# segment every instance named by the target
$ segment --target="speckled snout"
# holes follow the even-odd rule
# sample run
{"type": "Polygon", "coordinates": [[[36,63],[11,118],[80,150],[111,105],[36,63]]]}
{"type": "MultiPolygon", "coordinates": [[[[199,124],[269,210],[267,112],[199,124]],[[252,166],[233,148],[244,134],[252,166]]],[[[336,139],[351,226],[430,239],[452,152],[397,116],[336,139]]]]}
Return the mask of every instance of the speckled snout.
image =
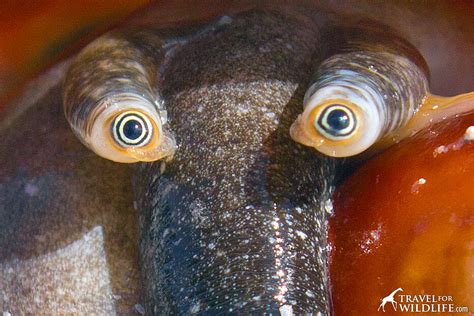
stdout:
{"type": "Polygon", "coordinates": [[[166,68],[163,90],[170,121],[170,128],[176,136],[178,147],[172,161],[141,165],[135,181],[136,201],[140,219],[142,269],[145,282],[146,307],[150,314],[241,314],[270,312],[328,314],[330,309],[326,257],[326,231],[327,213],[324,207],[329,197],[334,164],[311,149],[304,148],[290,139],[289,128],[300,110],[304,91],[311,74],[311,59],[317,50],[318,36],[316,27],[308,17],[296,13],[252,12],[231,19],[211,34],[189,43],[178,51],[166,68]]]}
{"type": "Polygon", "coordinates": [[[287,134],[276,128],[273,134],[268,135],[263,144],[253,149],[235,149],[244,145],[234,136],[211,151],[193,146],[183,146],[174,160],[166,165],[157,163],[142,166],[137,187],[144,189],[138,191],[141,237],[142,266],[145,277],[147,308],[155,314],[199,314],[210,315],[221,314],[276,313],[291,309],[295,313],[328,314],[330,310],[326,255],[326,222],[328,215],[325,208],[329,195],[333,164],[308,149],[304,149],[289,140],[287,134]],[[194,155],[204,157],[189,160],[194,155]]]}
{"type": "Polygon", "coordinates": [[[327,315],[330,309],[326,260],[326,214],[322,213],[315,201],[285,197],[277,204],[269,198],[262,198],[258,203],[247,203],[235,209],[213,208],[207,200],[213,199],[225,207],[226,202],[211,196],[192,196],[195,188],[176,184],[166,179],[154,188],[167,191],[159,196],[154,210],[146,216],[154,219],[148,224],[142,216],[141,228],[148,228],[148,235],[142,235],[141,251],[145,255],[141,266],[147,275],[145,279],[148,310],[153,314],[165,315],[188,314],[214,315],[218,314],[231,315],[236,314],[265,313],[282,314],[286,310],[297,314],[310,313],[327,315]]]}

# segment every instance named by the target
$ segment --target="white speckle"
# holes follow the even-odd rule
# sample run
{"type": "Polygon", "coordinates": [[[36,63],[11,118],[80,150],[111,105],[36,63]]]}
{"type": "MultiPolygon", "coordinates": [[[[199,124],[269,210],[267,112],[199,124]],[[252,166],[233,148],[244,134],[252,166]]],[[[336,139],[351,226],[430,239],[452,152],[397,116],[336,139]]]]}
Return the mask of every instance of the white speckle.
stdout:
{"type": "Polygon", "coordinates": [[[293,310],[291,305],[284,305],[279,308],[280,314],[282,316],[292,316],[294,315],[293,310]]]}
{"type": "Polygon", "coordinates": [[[40,298],[38,295],[34,295],[33,301],[34,299],[35,304],[37,304],[37,305],[41,303],[41,299],[40,298]]]}
{"type": "Polygon", "coordinates": [[[282,294],[286,294],[284,293],[288,292],[288,289],[286,285],[282,285],[278,287],[280,288],[279,289],[282,294]]]}
{"type": "Polygon", "coordinates": [[[274,119],[276,115],[276,114],[272,112],[269,112],[265,113],[265,116],[270,119],[274,119]]]}
{"type": "Polygon", "coordinates": [[[238,106],[237,109],[237,111],[243,114],[247,114],[249,111],[249,109],[241,106],[238,106]]]}
{"type": "Polygon", "coordinates": [[[213,243],[209,243],[208,246],[208,248],[212,250],[213,249],[217,246],[213,243]]]}
{"type": "Polygon", "coordinates": [[[218,25],[222,25],[231,24],[233,21],[232,17],[225,15],[221,17],[218,22],[218,25]]]}
{"type": "Polygon", "coordinates": [[[36,195],[39,191],[39,188],[35,185],[28,183],[25,186],[24,190],[27,195],[31,196],[31,197],[36,195]]]}
{"type": "Polygon", "coordinates": [[[433,152],[433,157],[436,157],[441,154],[444,153],[448,152],[448,148],[446,146],[442,145],[435,148],[435,150],[433,152]]]}
{"type": "Polygon", "coordinates": [[[417,194],[419,190],[419,189],[422,185],[426,184],[426,179],[422,178],[420,178],[412,185],[411,189],[411,193],[417,194]]]}
{"type": "Polygon", "coordinates": [[[261,300],[261,296],[254,296],[252,299],[255,301],[260,301],[261,300]]]}
{"type": "Polygon", "coordinates": [[[275,230],[279,228],[279,226],[278,222],[274,221],[272,221],[271,224],[273,228],[274,230],[275,228],[275,230]]]}
{"type": "Polygon", "coordinates": [[[163,162],[161,162],[160,169],[160,174],[164,174],[164,173],[166,169],[166,164],[163,160],[163,162]]]}
{"type": "Polygon", "coordinates": [[[195,314],[199,312],[200,310],[200,303],[198,302],[194,304],[193,304],[190,309],[189,312],[191,314],[195,314]]]}
{"type": "Polygon", "coordinates": [[[372,251],[380,246],[380,241],[382,230],[382,226],[380,223],[377,228],[369,232],[365,232],[360,243],[360,247],[363,252],[363,253],[368,254],[372,252],[372,251]]]}
{"type": "Polygon", "coordinates": [[[197,112],[200,113],[203,111],[203,106],[201,105],[199,105],[197,109],[197,112]]]}
{"type": "Polygon", "coordinates": [[[370,232],[370,235],[373,240],[378,241],[380,238],[380,231],[378,230],[374,230],[370,232]]]}
{"type": "Polygon", "coordinates": [[[306,296],[313,298],[314,297],[315,297],[314,293],[312,291],[308,290],[305,292],[306,296]]]}
{"type": "Polygon", "coordinates": [[[12,314],[11,313],[7,311],[3,311],[3,316],[12,316],[12,314]]]}
{"type": "Polygon", "coordinates": [[[333,204],[331,199],[327,199],[324,203],[324,208],[327,213],[331,215],[333,214],[333,204]]]}
{"type": "Polygon", "coordinates": [[[377,68],[376,70],[375,66],[371,65],[368,67],[370,71],[375,72],[377,72],[377,68]]]}
{"type": "Polygon", "coordinates": [[[142,315],[146,314],[145,313],[145,310],[143,306],[140,304],[135,304],[134,306],[134,310],[138,313],[142,315]]]}
{"type": "Polygon", "coordinates": [[[432,110],[435,110],[439,108],[439,106],[437,105],[433,105],[432,108],[432,110]]]}
{"type": "Polygon", "coordinates": [[[306,240],[307,236],[304,232],[297,230],[296,233],[298,236],[299,237],[304,240],[305,238],[306,240]]]}
{"type": "Polygon", "coordinates": [[[274,297],[276,300],[281,302],[281,300],[282,302],[284,298],[283,295],[279,294],[277,295],[274,296],[274,297]]]}
{"type": "Polygon", "coordinates": [[[466,130],[464,136],[464,140],[469,141],[473,141],[474,139],[474,126],[469,126],[466,130]]]}

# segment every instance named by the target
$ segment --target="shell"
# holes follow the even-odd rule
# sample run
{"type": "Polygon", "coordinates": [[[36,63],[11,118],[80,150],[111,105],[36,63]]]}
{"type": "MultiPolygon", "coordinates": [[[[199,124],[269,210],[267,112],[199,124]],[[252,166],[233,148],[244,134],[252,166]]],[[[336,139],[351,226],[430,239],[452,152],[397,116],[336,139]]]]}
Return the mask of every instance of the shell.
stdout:
{"type": "MultiPolygon", "coordinates": [[[[176,58],[168,69],[191,71],[169,72],[164,81],[167,91],[161,90],[165,107],[171,115],[171,124],[179,142],[186,147],[176,149],[176,157],[168,163],[141,164],[134,185],[141,225],[141,261],[144,273],[147,312],[151,314],[165,311],[152,308],[179,296],[153,295],[157,288],[180,291],[175,280],[203,285],[184,289],[198,292],[197,299],[166,306],[190,313],[205,313],[206,300],[200,300],[203,293],[222,284],[232,284],[225,272],[207,265],[215,262],[219,268],[222,243],[233,256],[258,255],[258,239],[278,258],[285,268],[283,272],[271,268],[276,302],[290,302],[281,306],[273,304],[276,313],[287,314],[308,308],[305,304],[292,308],[292,298],[318,305],[319,310],[330,307],[324,306],[325,282],[320,293],[297,291],[299,278],[290,278],[292,251],[303,240],[316,247],[317,251],[302,251],[303,255],[316,254],[314,269],[321,275],[311,280],[317,283],[327,277],[324,255],[326,223],[331,207],[328,199],[334,183],[334,161],[292,142],[288,137],[288,129],[301,106],[312,68],[307,52],[315,49],[312,44],[293,51],[293,55],[280,54],[286,49],[267,50],[282,41],[279,37],[257,37],[274,29],[258,31],[254,41],[244,41],[240,33],[228,32],[237,45],[226,52],[236,59],[212,58],[221,55],[219,42],[204,38],[179,48],[178,56],[193,57],[189,59],[176,58]],[[179,259],[196,253],[181,246],[190,240],[196,245],[204,245],[203,256],[188,261],[179,259]],[[242,120],[228,113],[253,105],[262,109],[242,120]],[[226,211],[221,221],[206,221],[220,216],[209,217],[209,205],[226,211]],[[203,233],[219,241],[210,245],[203,236],[190,233],[204,226],[203,233]],[[270,229],[271,235],[284,234],[283,240],[275,240],[275,245],[265,238],[270,229]],[[247,247],[233,233],[244,231],[243,237],[252,241],[247,247]],[[241,229],[248,223],[256,223],[253,234],[241,229]],[[169,250],[175,260],[170,262],[166,252],[155,252],[160,247],[169,250]],[[245,197],[259,208],[244,208],[245,197]],[[157,276],[171,280],[166,284],[154,282],[157,276]],[[255,150],[248,143],[256,140],[262,146],[255,150]],[[232,62],[242,60],[244,72],[232,62]],[[307,60],[303,65],[293,66],[295,60],[307,60]],[[260,224],[271,217],[270,226],[260,224]],[[257,54],[244,55],[259,47],[257,54]],[[299,226],[299,233],[289,233],[299,226]]],[[[3,212],[2,222],[7,229],[3,235],[7,257],[15,256],[17,249],[25,246],[42,248],[43,243],[56,250],[58,245],[48,232],[62,227],[70,242],[92,225],[84,224],[82,213],[74,222],[71,216],[79,206],[71,196],[80,196],[83,208],[94,213],[105,228],[105,240],[116,252],[107,247],[99,252],[104,258],[103,270],[92,271],[79,260],[71,260],[72,264],[86,267],[75,274],[89,281],[89,275],[111,277],[138,287],[129,277],[123,265],[113,271],[114,264],[129,256],[120,251],[124,248],[123,238],[113,219],[133,222],[133,214],[124,219],[121,210],[110,217],[101,216],[105,209],[114,209],[111,199],[126,209],[132,202],[126,198],[131,190],[128,181],[117,177],[116,171],[130,169],[103,161],[85,153],[63,128],[67,125],[57,111],[48,112],[60,100],[57,87],[51,97],[38,101],[47,115],[38,117],[35,108],[28,112],[28,121],[17,121],[3,138],[2,156],[13,176],[18,173],[21,180],[12,188],[7,181],[3,187],[12,202],[19,209],[3,212]],[[64,167],[73,168],[60,183],[55,177],[46,177],[42,183],[53,186],[57,191],[41,190],[42,200],[25,199],[21,191],[31,192],[31,173],[38,172],[38,165],[46,166],[51,174],[64,173],[64,167]],[[50,216],[46,230],[38,232],[38,217],[45,208],[50,216]],[[117,193],[109,187],[120,183],[122,191],[117,193]],[[90,162],[99,164],[86,173],[85,168],[90,162]]],[[[325,9],[361,13],[396,27],[421,50],[436,73],[435,86],[451,91],[465,91],[471,81],[469,76],[456,82],[451,79],[463,72],[454,70],[456,66],[473,64],[459,57],[464,51],[459,45],[456,25],[469,24],[468,13],[445,24],[438,5],[430,4],[427,10],[411,2],[384,3],[343,1],[324,3],[325,9]],[[427,23],[449,30],[437,37],[438,28],[426,28],[427,23]],[[437,63],[432,61],[443,60],[443,52],[453,63],[437,63]],[[420,42],[413,39],[424,35],[420,42]]],[[[66,296],[74,300],[73,305],[60,292],[77,278],[71,278],[71,273],[55,274],[57,267],[46,253],[44,262],[50,265],[50,275],[41,270],[31,275],[31,269],[23,269],[23,260],[15,260],[3,270],[11,282],[4,282],[4,311],[42,313],[61,310],[93,313],[103,307],[110,313],[129,313],[131,309],[119,310],[118,304],[136,304],[137,299],[112,288],[113,294],[99,282],[96,289],[107,291],[102,298],[86,287],[73,286],[66,296]],[[93,298],[75,296],[82,288],[93,298]],[[44,290],[32,292],[30,284],[44,290]],[[30,282],[19,282],[18,274],[30,282]]],[[[238,312],[245,303],[252,304],[263,296],[247,297],[242,293],[233,297],[219,296],[226,311],[238,312]],[[235,297],[244,303],[234,305],[235,297]]],[[[417,113],[435,114],[434,119],[443,119],[446,99],[429,96],[417,113]]],[[[350,294],[357,302],[378,304],[380,297],[367,296],[366,283],[362,283],[362,290],[355,293],[349,288],[350,294]]],[[[152,23],[177,19],[161,4],[152,23]]],[[[447,113],[469,109],[469,102],[452,103],[447,113]]],[[[254,31],[267,24],[267,18],[241,27],[254,27],[254,31]]],[[[182,21],[201,11],[189,9],[187,2],[182,21]]],[[[290,42],[313,43],[314,39],[295,37],[290,42]]],[[[287,28],[282,34],[295,31],[291,26],[276,24],[273,29],[287,28]]],[[[267,274],[260,270],[254,276],[266,281],[267,274]]],[[[317,35],[312,27],[297,33],[317,35]]],[[[417,114],[407,123],[425,121],[417,114]]],[[[313,18],[322,12],[304,11],[313,18]]],[[[219,11],[213,4],[209,16],[219,11]]],[[[408,153],[412,158],[418,153],[416,148],[408,153]]],[[[136,310],[142,314],[144,308],[137,304],[136,310]]],[[[394,137],[405,128],[385,137],[394,137]]],[[[30,262],[38,260],[34,251],[30,262]]],[[[35,91],[48,88],[41,84],[35,91]]],[[[368,186],[368,195],[373,193],[372,186],[368,186]]],[[[259,283],[252,281],[254,290],[259,283]]],[[[449,2],[447,9],[456,6],[449,2]]],[[[31,93],[22,97],[31,99],[31,93]]],[[[314,3],[306,2],[314,9],[314,3]]]]}
{"type": "Polygon", "coordinates": [[[320,56],[320,27],[313,15],[295,10],[257,10],[234,16],[226,16],[205,26],[190,30],[191,35],[183,40],[164,37],[158,34],[177,34],[176,30],[116,32],[96,40],[79,55],[68,74],[64,94],[66,115],[72,127],[85,144],[102,156],[116,161],[129,162],[126,158],[151,161],[174,153],[173,159],[141,166],[135,180],[136,204],[140,214],[142,265],[147,277],[145,282],[148,310],[174,314],[233,312],[235,307],[239,313],[290,311],[297,313],[329,313],[330,307],[327,273],[326,220],[330,189],[333,184],[334,162],[292,143],[289,136],[330,156],[348,156],[357,154],[383,139],[404,129],[424,104],[428,91],[428,69],[422,57],[413,46],[382,25],[364,21],[357,26],[329,27],[325,30],[336,38],[322,38],[329,46],[326,59],[320,56]],[[137,110],[144,111],[159,134],[170,138],[171,131],[178,136],[179,151],[172,140],[169,151],[154,147],[145,159],[135,153],[141,148],[126,144],[124,127],[130,115],[138,115],[137,110]],[[334,113],[347,115],[349,122],[342,134],[331,135],[330,117],[334,113]],[[304,111],[290,128],[289,124],[295,117],[294,99],[304,103],[304,111]],[[118,153],[102,149],[115,138],[125,149],[118,153]],[[272,181],[257,192],[247,187],[249,182],[260,185],[272,173],[272,181]],[[235,247],[243,241],[252,254],[243,256],[235,247]],[[312,66],[318,66],[314,81],[307,83],[312,66]],[[165,130],[162,114],[165,108],[171,118],[165,130]],[[277,135],[269,154],[264,151],[273,134],[277,135]],[[295,90],[299,85],[307,87],[304,99],[295,90]],[[250,278],[240,271],[260,271],[250,278]],[[235,188],[248,188],[236,197],[235,188]],[[256,170],[250,170],[249,161],[257,165],[256,170]],[[277,120],[262,114],[270,111],[277,120]]]}

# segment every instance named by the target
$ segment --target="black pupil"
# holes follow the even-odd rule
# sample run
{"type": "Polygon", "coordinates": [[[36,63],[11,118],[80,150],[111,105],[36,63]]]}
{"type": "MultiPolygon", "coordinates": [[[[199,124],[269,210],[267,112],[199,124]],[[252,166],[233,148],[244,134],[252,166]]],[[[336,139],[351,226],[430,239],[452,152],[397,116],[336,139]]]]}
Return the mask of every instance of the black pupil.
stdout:
{"type": "Polygon", "coordinates": [[[142,135],[143,129],[143,128],[139,121],[135,120],[128,120],[130,121],[126,122],[123,128],[123,134],[129,139],[134,140],[138,138],[142,135]]]}
{"type": "Polygon", "coordinates": [[[333,130],[337,130],[339,131],[343,130],[348,127],[350,123],[350,119],[346,112],[344,110],[336,109],[331,111],[327,117],[327,125],[331,127],[333,130]]]}

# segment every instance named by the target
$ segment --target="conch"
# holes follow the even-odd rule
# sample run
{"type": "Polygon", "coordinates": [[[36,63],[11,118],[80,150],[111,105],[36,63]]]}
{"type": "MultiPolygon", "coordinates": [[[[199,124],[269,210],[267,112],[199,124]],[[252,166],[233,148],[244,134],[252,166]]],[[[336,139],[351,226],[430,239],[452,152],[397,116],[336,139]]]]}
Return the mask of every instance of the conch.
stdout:
{"type": "MultiPolygon", "coordinates": [[[[113,178],[114,170],[130,170],[118,163],[138,163],[131,166],[132,182],[110,196],[120,198],[124,189],[138,216],[139,259],[142,278],[143,301],[134,307],[136,311],[151,314],[238,314],[325,315],[350,313],[342,305],[352,301],[345,291],[356,283],[341,263],[348,260],[361,267],[353,249],[344,249],[351,239],[341,228],[356,215],[344,209],[354,185],[344,184],[332,200],[335,189],[356,166],[374,155],[388,153],[444,121],[467,115],[474,110],[474,93],[465,93],[452,97],[438,97],[429,91],[440,84],[439,69],[431,69],[433,56],[423,52],[426,41],[412,42],[417,33],[393,22],[411,10],[403,6],[385,21],[379,16],[333,5],[330,9],[304,2],[297,5],[267,4],[227,8],[216,17],[186,25],[167,24],[155,18],[156,8],[95,39],[74,57],[53,95],[55,109],[49,117],[56,117],[60,92],[66,121],[76,138],[87,148],[74,147],[68,157],[75,165],[80,157],[81,164],[72,167],[79,182],[104,170],[113,178]],[[331,218],[331,236],[328,241],[328,226],[331,218]]],[[[107,292],[102,300],[87,305],[87,297],[68,309],[59,301],[52,307],[25,308],[27,298],[15,297],[20,307],[14,307],[8,298],[16,286],[9,280],[3,305],[16,312],[89,312],[102,303],[102,313],[112,314],[117,311],[108,298],[119,283],[116,269],[112,278],[103,282],[107,292]]],[[[77,261],[77,251],[87,256],[88,242],[93,239],[98,274],[107,272],[102,246],[109,235],[95,225],[84,241],[64,251],[77,261]]],[[[0,280],[11,273],[23,274],[29,265],[39,271],[48,264],[48,258],[61,258],[61,252],[42,252],[39,260],[33,255],[29,263],[11,260],[0,266],[0,280]]],[[[109,183],[92,182],[103,190],[91,190],[92,197],[100,201],[109,183]]],[[[41,191],[52,209],[64,201],[41,191]]],[[[13,135],[0,144],[5,149],[22,138],[13,135]]],[[[348,230],[364,234],[368,228],[355,222],[348,230]]],[[[367,310],[358,307],[361,313],[376,313],[379,297],[367,310]]],[[[33,124],[34,107],[20,119],[33,124]]],[[[10,156],[26,159],[21,147],[10,156]]],[[[364,201],[371,195],[365,191],[356,201],[364,201]]],[[[77,297],[66,282],[68,297],[77,297]]],[[[123,184],[124,174],[118,173],[120,181],[113,185],[123,184]]],[[[50,297],[45,293],[37,301],[47,301],[50,297]]],[[[63,161],[59,147],[57,157],[54,161],[63,161]]],[[[27,194],[37,194],[34,188],[28,187],[27,194]]],[[[411,195],[425,184],[420,181],[411,195]]],[[[76,204],[87,198],[81,193],[76,204]]],[[[110,225],[105,219],[98,227],[110,225]]],[[[50,286],[55,287],[60,281],[53,280],[50,286]]],[[[10,136],[12,124],[4,135],[10,136]]],[[[70,209],[75,203],[65,202],[70,209]]],[[[472,141],[463,137],[463,144],[472,141]]]]}

